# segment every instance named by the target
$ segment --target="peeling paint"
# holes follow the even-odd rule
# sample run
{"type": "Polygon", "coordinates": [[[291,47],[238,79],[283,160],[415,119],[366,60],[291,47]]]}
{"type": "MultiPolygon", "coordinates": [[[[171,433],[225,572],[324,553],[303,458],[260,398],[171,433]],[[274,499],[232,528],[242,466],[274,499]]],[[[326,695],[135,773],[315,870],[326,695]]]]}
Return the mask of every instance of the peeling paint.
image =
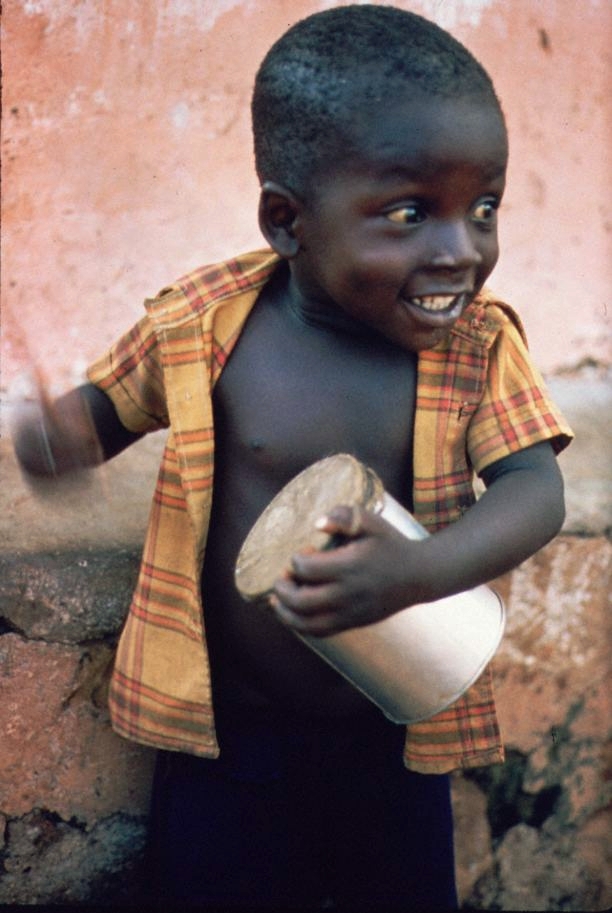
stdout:
{"type": "Polygon", "coordinates": [[[43,13],[45,4],[40,0],[26,0],[22,4],[23,12],[24,10],[25,15],[30,16],[39,15],[43,13]]]}
{"type": "Polygon", "coordinates": [[[451,29],[466,25],[476,29],[480,25],[483,13],[489,8],[496,5],[497,0],[424,0],[421,4],[423,14],[434,21],[443,28],[451,29]]]}
{"type": "Polygon", "coordinates": [[[592,638],[590,623],[597,604],[597,612],[603,612],[603,602],[607,597],[606,580],[610,573],[611,554],[609,544],[604,540],[579,540],[580,546],[575,541],[559,539],[554,546],[517,569],[512,576],[509,597],[509,617],[507,633],[503,647],[504,652],[525,667],[532,667],[537,663],[553,672],[562,664],[568,667],[583,668],[602,657],[603,644],[592,638]]]}
{"type": "Polygon", "coordinates": [[[183,130],[188,127],[190,119],[190,110],[189,106],[186,102],[182,101],[174,105],[170,113],[170,118],[174,127],[179,130],[183,130]]]}

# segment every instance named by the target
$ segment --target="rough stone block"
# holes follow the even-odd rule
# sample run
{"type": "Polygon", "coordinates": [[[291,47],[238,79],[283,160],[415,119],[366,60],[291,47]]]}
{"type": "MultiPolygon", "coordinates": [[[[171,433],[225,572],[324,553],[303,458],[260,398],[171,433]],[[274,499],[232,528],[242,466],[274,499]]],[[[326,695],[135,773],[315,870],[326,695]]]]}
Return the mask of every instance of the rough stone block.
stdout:
{"type": "Polygon", "coordinates": [[[470,896],[475,885],[481,877],[493,867],[493,852],[490,826],[487,815],[487,798],[484,792],[473,782],[457,774],[452,781],[452,801],[455,831],[455,856],[457,888],[460,901],[470,896]]]}
{"type": "Polygon", "coordinates": [[[0,733],[0,904],[70,904],[81,901],[128,902],[138,890],[143,850],[154,752],[121,739],[112,732],[106,708],[106,686],[113,650],[107,642],[80,646],[29,641],[10,632],[0,636],[0,733]]]}
{"type": "Polygon", "coordinates": [[[558,910],[591,911],[605,908],[598,906],[603,899],[601,885],[593,881],[580,858],[571,854],[560,854],[554,843],[544,837],[535,829],[520,823],[508,832],[496,851],[496,871],[481,879],[471,903],[477,902],[477,909],[516,911],[551,911],[558,910]]]}
{"type": "Polygon", "coordinates": [[[145,823],[119,813],[88,827],[74,821],[64,822],[55,814],[37,809],[22,818],[10,822],[7,828],[7,846],[2,858],[3,871],[0,881],[0,904],[71,905],[80,902],[100,903],[117,908],[117,903],[128,903],[137,896],[146,834],[145,823]]]}
{"type": "Polygon", "coordinates": [[[122,625],[129,607],[140,560],[140,551],[125,548],[107,549],[88,549],[57,551],[49,553],[0,553],[0,616],[6,627],[33,639],[74,644],[103,638],[108,635],[116,634],[122,625]]]}
{"type": "Polygon", "coordinates": [[[0,636],[0,730],[2,737],[0,756],[0,812],[8,819],[22,816],[36,807],[45,808],[67,821],[74,819],[86,824],[120,812],[135,816],[147,814],[153,751],[123,740],[111,731],[105,699],[105,680],[112,653],[107,644],[80,647],[27,641],[13,633],[0,636]]]}
{"type": "MultiPolygon", "coordinates": [[[[611,850],[612,842],[611,700],[609,687],[611,659],[610,599],[612,564],[612,545],[604,538],[561,537],[495,584],[507,603],[508,628],[495,662],[497,703],[507,748],[506,764],[463,774],[453,786],[459,798],[465,778],[486,797],[486,814],[491,836],[492,865],[475,882],[470,880],[469,858],[458,856],[463,897],[470,908],[514,910],[601,910],[612,906],[611,850]]],[[[461,813],[456,820],[457,845],[469,844],[471,830],[482,827],[461,813]]],[[[482,814],[482,801],[472,790],[474,815],[482,814]]]]}
{"type": "Polygon", "coordinates": [[[575,370],[562,373],[548,379],[549,390],[569,422],[575,434],[575,441],[558,457],[566,485],[566,518],[564,532],[576,534],[605,535],[612,530],[612,417],[612,367],[588,361],[575,370]]]}

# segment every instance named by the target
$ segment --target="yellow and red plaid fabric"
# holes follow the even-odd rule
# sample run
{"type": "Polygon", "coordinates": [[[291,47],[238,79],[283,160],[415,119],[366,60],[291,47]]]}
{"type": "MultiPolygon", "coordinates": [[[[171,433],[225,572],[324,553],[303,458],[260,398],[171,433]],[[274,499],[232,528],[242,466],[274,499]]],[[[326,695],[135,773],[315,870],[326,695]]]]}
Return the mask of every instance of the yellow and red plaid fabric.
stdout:
{"type": "MultiPolygon", "coordinates": [[[[212,391],[257,296],[280,261],[271,251],[256,251],[218,265],[197,270],[146,303],[146,316],[89,369],[88,378],[110,396],[125,427],[138,433],[170,428],[157,480],[138,582],[118,647],[109,698],[113,727],[123,736],[148,745],[211,757],[218,757],[200,580],[212,499],[214,460],[212,391]]],[[[432,531],[456,520],[473,502],[472,475],[504,455],[548,439],[558,451],[568,443],[572,433],[547,396],[541,378],[529,362],[520,324],[509,308],[483,293],[466,311],[446,342],[419,355],[414,452],[414,513],[432,531]]],[[[406,727],[405,765],[417,771],[434,773],[501,760],[503,752],[492,694],[491,673],[489,668],[459,701],[432,719],[406,727]]]]}

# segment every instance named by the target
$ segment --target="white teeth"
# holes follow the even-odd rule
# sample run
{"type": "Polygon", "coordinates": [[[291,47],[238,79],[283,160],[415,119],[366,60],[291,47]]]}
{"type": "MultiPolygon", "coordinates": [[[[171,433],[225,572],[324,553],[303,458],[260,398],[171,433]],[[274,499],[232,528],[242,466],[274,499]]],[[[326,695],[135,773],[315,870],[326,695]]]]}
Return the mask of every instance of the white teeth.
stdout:
{"type": "Polygon", "coordinates": [[[441,311],[447,309],[455,299],[457,297],[453,295],[437,295],[435,296],[428,296],[418,297],[410,299],[413,304],[427,311],[441,311]]]}

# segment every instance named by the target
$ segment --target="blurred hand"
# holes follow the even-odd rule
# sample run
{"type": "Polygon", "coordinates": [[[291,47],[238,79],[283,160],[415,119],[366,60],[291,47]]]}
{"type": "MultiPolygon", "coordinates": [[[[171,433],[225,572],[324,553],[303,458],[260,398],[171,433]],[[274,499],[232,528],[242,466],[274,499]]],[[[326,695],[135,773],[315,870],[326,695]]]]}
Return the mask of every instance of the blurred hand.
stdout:
{"type": "Polygon", "coordinates": [[[87,402],[77,389],[73,390],[56,400],[52,400],[40,372],[36,369],[33,374],[33,394],[14,407],[11,434],[16,456],[21,467],[28,476],[48,479],[80,472],[84,469],[99,464],[103,458],[102,451],[87,402]]]}

